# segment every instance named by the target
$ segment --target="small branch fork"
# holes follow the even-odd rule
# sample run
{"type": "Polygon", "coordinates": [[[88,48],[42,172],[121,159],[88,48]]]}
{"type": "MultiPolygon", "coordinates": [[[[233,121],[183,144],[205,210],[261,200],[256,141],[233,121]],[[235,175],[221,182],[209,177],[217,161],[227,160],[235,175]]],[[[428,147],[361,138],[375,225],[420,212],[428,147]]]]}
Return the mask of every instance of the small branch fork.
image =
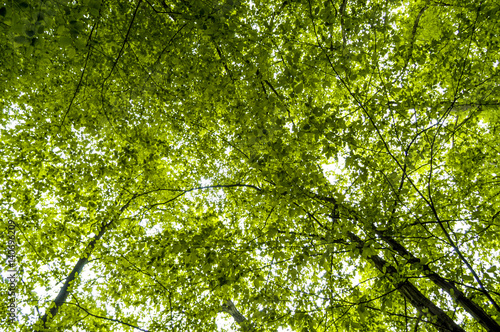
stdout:
{"type": "Polygon", "coordinates": [[[241,314],[230,299],[227,299],[225,303],[221,305],[221,312],[224,312],[230,314],[237,323],[243,327],[245,331],[251,332],[255,332],[256,330],[250,322],[241,314]]]}

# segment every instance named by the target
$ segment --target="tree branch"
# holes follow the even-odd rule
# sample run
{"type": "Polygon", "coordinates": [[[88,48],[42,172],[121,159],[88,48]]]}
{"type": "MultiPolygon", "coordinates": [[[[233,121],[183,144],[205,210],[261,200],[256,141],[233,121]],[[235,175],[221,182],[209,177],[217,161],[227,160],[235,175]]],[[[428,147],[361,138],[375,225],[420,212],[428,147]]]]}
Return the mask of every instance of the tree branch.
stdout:
{"type": "Polygon", "coordinates": [[[256,330],[248,320],[238,311],[233,302],[229,299],[227,299],[225,303],[221,305],[221,311],[230,314],[237,323],[241,326],[242,326],[245,331],[252,332],[256,331],[256,330]]]}
{"type": "Polygon", "coordinates": [[[86,309],[79,305],[75,303],[68,302],[67,304],[73,305],[77,307],[89,315],[93,317],[118,323],[125,325],[144,332],[150,332],[147,330],[143,329],[136,326],[123,321],[118,319],[115,319],[97,315],[90,312],[86,309]]]}

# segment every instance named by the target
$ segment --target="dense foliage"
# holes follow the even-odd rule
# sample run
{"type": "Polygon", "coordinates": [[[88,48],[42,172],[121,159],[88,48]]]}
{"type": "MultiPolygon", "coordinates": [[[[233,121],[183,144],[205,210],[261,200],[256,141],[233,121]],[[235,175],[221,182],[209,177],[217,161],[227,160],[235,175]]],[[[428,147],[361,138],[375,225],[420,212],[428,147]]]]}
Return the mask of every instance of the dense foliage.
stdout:
{"type": "Polygon", "coordinates": [[[255,1],[237,0],[117,0],[4,0],[0,5],[1,177],[2,258],[5,263],[9,219],[17,223],[17,324],[9,321],[5,302],[1,304],[1,329],[7,331],[220,331],[222,319],[231,320],[234,329],[245,331],[500,331],[500,266],[499,93],[500,4],[496,1],[430,0],[315,0],[255,1]]]}

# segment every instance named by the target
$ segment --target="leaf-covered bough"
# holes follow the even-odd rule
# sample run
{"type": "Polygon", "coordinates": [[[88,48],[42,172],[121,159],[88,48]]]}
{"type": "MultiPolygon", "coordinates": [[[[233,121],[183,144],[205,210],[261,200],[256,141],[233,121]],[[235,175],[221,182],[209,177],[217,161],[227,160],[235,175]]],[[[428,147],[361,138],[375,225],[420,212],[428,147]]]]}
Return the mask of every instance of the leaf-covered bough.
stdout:
{"type": "Polygon", "coordinates": [[[499,146],[500,125],[499,94],[500,5],[494,1],[307,0],[263,1],[147,0],[124,1],[97,0],[59,1],[8,0],[0,3],[0,100],[2,108],[0,120],[0,212],[2,223],[2,292],[8,292],[9,220],[15,222],[15,321],[9,313],[9,301],[1,301],[0,328],[6,331],[408,331],[500,331],[499,229],[500,225],[499,146]]]}

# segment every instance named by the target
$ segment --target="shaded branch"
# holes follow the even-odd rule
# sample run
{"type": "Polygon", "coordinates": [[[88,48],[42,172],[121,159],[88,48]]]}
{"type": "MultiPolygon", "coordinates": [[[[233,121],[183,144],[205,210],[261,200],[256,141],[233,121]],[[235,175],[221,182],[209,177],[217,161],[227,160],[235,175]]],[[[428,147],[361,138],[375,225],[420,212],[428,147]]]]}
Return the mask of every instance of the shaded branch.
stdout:
{"type": "MultiPolygon", "coordinates": [[[[69,105],[65,113],[62,118],[61,123],[59,126],[60,128],[63,126],[65,119],[70,111],[75,99],[77,95],[80,90],[83,80],[84,75],[85,75],[88,62],[89,59],[92,52],[92,47],[90,46],[90,42],[92,38],[92,35],[94,31],[97,24],[96,22],[92,27],[87,43],[90,49],[89,50],[86,57],[84,65],[79,81],[72,97],[69,105]]],[[[99,10],[99,14],[100,16],[100,12],[99,10]]]]}
{"type": "Polygon", "coordinates": [[[213,43],[216,49],[220,59],[225,69],[233,83],[235,81],[231,72],[229,69],[220,49],[215,43],[215,42],[213,43]]]}
{"type": "Polygon", "coordinates": [[[122,324],[144,332],[150,332],[147,330],[143,329],[131,324],[118,319],[115,319],[97,315],[90,312],[89,311],[78,304],[69,302],[67,304],[73,305],[77,307],[86,313],[90,316],[101,319],[122,324]]]}
{"type": "Polygon", "coordinates": [[[342,32],[343,46],[345,49],[346,41],[346,36],[345,23],[345,19],[344,19],[347,2],[347,0],[343,0],[343,1],[339,9],[340,13],[341,29],[342,32]]]}
{"type": "Polygon", "coordinates": [[[153,208],[153,207],[166,204],[192,191],[207,189],[222,188],[241,187],[245,187],[254,189],[258,191],[261,191],[262,189],[258,187],[253,185],[241,184],[231,184],[229,185],[214,185],[198,187],[193,188],[185,190],[179,189],[157,189],[159,190],[176,191],[180,191],[182,192],[178,195],[164,202],[153,204],[149,207],[149,209],[153,208]]]}
{"type": "Polygon", "coordinates": [[[424,13],[427,8],[430,1],[431,0],[428,0],[425,6],[421,9],[414,22],[411,38],[410,44],[407,57],[405,63],[401,72],[400,76],[404,74],[405,71],[412,56],[415,40],[416,34],[421,17],[424,13]]]}
{"type": "MultiPolygon", "coordinates": [[[[285,102],[284,98],[282,98],[273,86],[268,80],[264,80],[264,82],[268,85],[278,98],[284,105],[285,106],[288,113],[288,115],[290,118],[291,120],[291,114],[289,109],[285,102]]],[[[292,121],[293,123],[293,118],[292,121]]]]}
{"type": "Polygon", "coordinates": [[[104,86],[106,82],[112,74],[117,64],[123,53],[126,44],[130,35],[131,29],[135,20],[139,8],[143,0],[139,0],[137,5],[133,14],[133,16],[124,39],[122,43],[122,45],[109,73],[104,80],[102,84],[103,89],[105,87],[104,86]]]}

